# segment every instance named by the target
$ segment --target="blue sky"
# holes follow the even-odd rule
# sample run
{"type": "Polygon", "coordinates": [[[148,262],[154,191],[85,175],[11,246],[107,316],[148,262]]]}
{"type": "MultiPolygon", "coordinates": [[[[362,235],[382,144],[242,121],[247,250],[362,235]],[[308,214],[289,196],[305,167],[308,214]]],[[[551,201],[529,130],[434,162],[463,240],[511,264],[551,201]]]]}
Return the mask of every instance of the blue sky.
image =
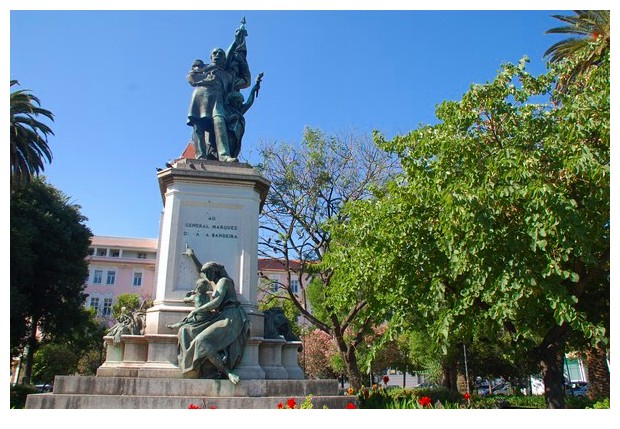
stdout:
{"type": "Polygon", "coordinates": [[[254,165],[258,160],[258,144],[279,141],[298,142],[306,126],[332,133],[351,129],[360,134],[378,130],[388,137],[409,132],[420,125],[435,122],[435,108],[442,100],[459,100],[472,83],[483,83],[494,78],[503,62],[518,62],[523,55],[531,58],[528,70],[536,75],[545,72],[544,51],[562,37],[544,33],[561,23],[550,16],[556,13],[571,14],[570,10],[248,10],[216,11],[169,10],[10,10],[10,78],[19,80],[22,89],[30,89],[55,116],[49,141],[54,158],[44,171],[48,180],[81,206],[89,227],[97,235],[157,238],[162,202],[155,171],[167,161],[179,157],[191,138],[191,129],[185,122],[192,89],[184,78],[195,58],[206,60],[214,47],[228,47],[243,16],[247,21],[248,60],[253,76],[264,73],[260,95],[246,116],[246,131],[241,159],[254,165]]]}

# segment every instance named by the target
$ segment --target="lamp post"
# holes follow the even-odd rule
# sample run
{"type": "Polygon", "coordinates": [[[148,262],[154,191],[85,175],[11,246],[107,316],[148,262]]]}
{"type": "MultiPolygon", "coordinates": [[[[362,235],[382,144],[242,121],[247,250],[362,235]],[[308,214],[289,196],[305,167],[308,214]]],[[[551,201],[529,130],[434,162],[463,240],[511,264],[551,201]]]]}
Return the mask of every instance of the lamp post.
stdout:
{"type": "Polygon", "coordinates": [[[469,393],[470,395],[468,370],[467,361],[466,346],[465,342],[463,342],[463,346],[464,360],[465,367],[466,387],[466,392],[469,396],[469,393]]]}

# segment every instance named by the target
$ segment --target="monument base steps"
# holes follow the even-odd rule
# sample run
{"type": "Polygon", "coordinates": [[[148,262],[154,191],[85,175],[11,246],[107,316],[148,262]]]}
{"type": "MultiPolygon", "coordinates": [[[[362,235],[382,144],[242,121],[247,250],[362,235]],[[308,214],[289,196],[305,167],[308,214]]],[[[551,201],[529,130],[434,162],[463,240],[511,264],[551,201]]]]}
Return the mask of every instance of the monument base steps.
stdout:
{"type": "Polygon", "coordinates": [[[229,380],[161,378],[101,377],[87,376],[56,376],[52,393],[28,395],[25,408],[30,409],[186,409],[192,404],[201,408],[236,409],[276,409],[279,403],[286,404],[289,399],[294,398],[299,407],[310,395],[313,408],[343,409],[350,403],[358,405],[356,397],[338,395],[338,380],[242,380],[234,386],[229,380]]]}

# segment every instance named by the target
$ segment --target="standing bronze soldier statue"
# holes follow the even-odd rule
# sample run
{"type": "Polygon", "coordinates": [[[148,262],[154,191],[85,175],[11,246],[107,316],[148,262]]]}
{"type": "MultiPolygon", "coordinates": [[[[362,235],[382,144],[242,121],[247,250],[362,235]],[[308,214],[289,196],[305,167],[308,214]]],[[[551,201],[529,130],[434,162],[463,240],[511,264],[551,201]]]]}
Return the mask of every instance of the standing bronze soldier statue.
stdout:
{"type": "Polygon", "coordinates": [[[201,60],[195,61],[187,77],[189,84],[195,88],[191,98],[187,124],[193,127],[192,139],[195,151],[195,158],[231,162],[238,162],[238,155],[240,147],[240,139],[236,139],[234,134],[229,134],[230,127],[227,123],[227,117],[231,113],[227,103],[230,94],[238,93],[240,89],[250,87],[251,75],[247,61],[247,49],[245,39],[247,35],[244,18],[241,25],[235,32],[235,38],[227,52],[220,48],[215,48],[210,55],[211,64],[206,64],[201,60]]]}

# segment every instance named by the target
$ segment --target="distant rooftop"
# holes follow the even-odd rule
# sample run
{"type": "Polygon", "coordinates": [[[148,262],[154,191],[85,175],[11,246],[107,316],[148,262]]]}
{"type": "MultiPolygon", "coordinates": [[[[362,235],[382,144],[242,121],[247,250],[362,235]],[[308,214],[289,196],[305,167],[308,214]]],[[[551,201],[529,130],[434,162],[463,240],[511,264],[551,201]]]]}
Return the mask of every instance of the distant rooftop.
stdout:
{"type": "MultiPolygon", "coordinates": [[[[275,270],[279,271],[285,269],[284,260],[276,259],[268,259],[258,258],[258,271],[267,270],[275,270]]],[[[297,270],[301,268],[301,264],[299,260],[290,260],[289,263],[292,270],[297,270]]]]}
{"type": "Polygon", "coordinates": [[[135,248],[139,248],[157,250],[158,240],[151,238],[132,238],[124,237],[102,236],[93,236],[91,239],[91,246],[96,247],[114,247],[135,248]]]}

